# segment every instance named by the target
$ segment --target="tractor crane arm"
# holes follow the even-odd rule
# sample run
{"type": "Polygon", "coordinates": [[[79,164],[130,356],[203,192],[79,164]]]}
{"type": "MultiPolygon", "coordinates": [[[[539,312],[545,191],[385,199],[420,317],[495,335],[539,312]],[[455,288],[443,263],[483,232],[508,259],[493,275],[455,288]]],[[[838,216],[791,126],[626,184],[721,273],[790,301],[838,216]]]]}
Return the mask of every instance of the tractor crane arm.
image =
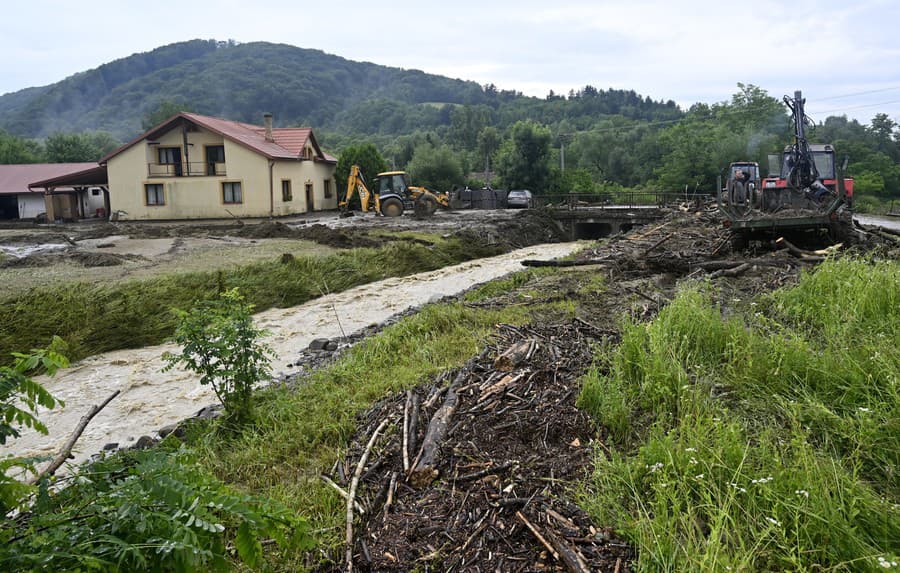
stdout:
{"type": "Polygon", "coordinates": [[[786,157],[788,172],[786,178],[791,186],[796,189],[807,189],[815,186],[819,179],[819,173],[805,135],[805,127],[808,119],[804,111],[805,100],[802,96],[800,91],[795,91],[793,99],[784,95],[784,102],[791,111],[794,131],[794,139],[787,158],[786,157]]]}

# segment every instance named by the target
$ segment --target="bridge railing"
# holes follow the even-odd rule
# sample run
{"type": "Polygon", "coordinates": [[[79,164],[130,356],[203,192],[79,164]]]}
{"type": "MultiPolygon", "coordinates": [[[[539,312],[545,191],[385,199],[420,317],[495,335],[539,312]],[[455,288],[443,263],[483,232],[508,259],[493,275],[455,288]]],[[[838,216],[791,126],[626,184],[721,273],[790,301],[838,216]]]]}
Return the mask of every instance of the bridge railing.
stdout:
{"type": "Polygon", "coordinates": [[[535,195],[534,200],[534,207],[541,207],[567,209],[590,208],[636,208],[643,207],[647,208],[672,206],[684,203],[695,203],[699,204],[709,200],[710,196],[706,194],[688,193],[679,193],[655,191],[615,191],[613,192],[584,194],[578,193],[547,195],[535,195]]]}

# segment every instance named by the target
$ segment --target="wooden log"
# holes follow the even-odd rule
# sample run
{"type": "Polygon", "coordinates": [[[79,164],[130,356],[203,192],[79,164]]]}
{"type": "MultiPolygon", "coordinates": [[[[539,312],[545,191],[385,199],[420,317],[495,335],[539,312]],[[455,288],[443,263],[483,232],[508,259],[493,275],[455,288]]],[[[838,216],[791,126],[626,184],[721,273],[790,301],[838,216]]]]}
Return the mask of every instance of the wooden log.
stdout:
{"type": "Polygon", "coordinates": [[[442,442],[449,428],[449,423],[457,407],[458,399],[456,388],[461,381],[465,379],[469,372],[468,368],[464,367],[456,377],[447,390],[444,402],[434,415],[430,421],[419,453],[408,476],[409,481],[414,487],[419,488],[426,486],[439,476],[439,472],[436,467],[439,459],[439,450],[442,442]]]}
{"type": "Polygon", "coordinates": [[[408,472],[410,467],[408,442],[409,432],[409,418],[411,406],[412,396],[411,390],[407,390],[404,408],[402,432],[402,457],[403,471],[408,472]]]}
{"type": "Polygon", "coordinates": [[[648,255],[651,252],[673,237],[675,233],[669,233],[649,247],[643,252],[644,256],[648,255]]]}
{"type": "Polygon", "coordinates": [[[28,485],[33,485],[37,483],[45,477],[52,476],[55,472],[68,458],[75,444],[85,430],[90,421],[111,401],[120,394],[120,390],[116,390],[99,405],[95,405],[90,409],[88,413],[81,418],[78,424],[60,451],[47,467],[42,470],[36,475],[27,481],[28,485]]]}
{"type": "Polygon", "coordinates": [[[585,266],[600,265],[608,263],[609,261],[605,259],[570,260],[536,260],[526,259],[521,262],[522,265],[526,267],[549,267],[560,268],[585,266]]]}
{"type": "Polygon", "coordinates": [[[552,532],[548,531],[546,536],[550,543],[556,551],[560,559],[566,566],[571,573],[590,573],[591,570],[581,552],[567,544],[552,532]]]}
{"type": "Polygon", "coordinates": [[[509,374],[505,376],[498,382],[492,385],[483,391],[478,399],[478,403],[482,403],[488,398],[503,391],[508,387],[525,377],[526,372],[522,372],[515,376],[509,374]]]}
{"type": "Polygon", "coordinates": [[[411,453],[417,451],[418,425],[420,410],[420,399],[417,393],[413,392],[412,395],[412,401],[409,418],[408,431],[408,451],[411,453]]]}
{"type": "Polygon", "coordinates": [[[525,339],[514,344],[494,360],[493,367],[494,369],[506,372],[510,372],[524,362],[533,350],[533,346],[537,344],[535,339],[525,339]]]}

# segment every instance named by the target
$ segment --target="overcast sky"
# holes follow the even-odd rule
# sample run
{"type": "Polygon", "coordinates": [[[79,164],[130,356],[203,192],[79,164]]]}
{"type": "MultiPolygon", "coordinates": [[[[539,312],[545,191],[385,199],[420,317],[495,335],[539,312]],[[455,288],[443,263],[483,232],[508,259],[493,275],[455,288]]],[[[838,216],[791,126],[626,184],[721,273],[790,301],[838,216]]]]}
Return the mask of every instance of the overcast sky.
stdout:
{"type": "Polygon", "coordinates": [[[719,0],[472,1],[468,0],[373,2],[369,1],[195,0],[190,2],[114,0],[29,0],[4,3],[0,28],[0,94],[51,83],[119,58],[171,43],[197,38],[240,41],[269,41],[322,50],[349,59],[430,72],[544,97],[551,89],[562,95],[588,84],[598,88],[632,89],[657,100],[674,100],[685,109],[697,101],[711,103],[729,100],[739,82],[756,84],[777,98],[801,88],[807,100],[807,113],[819,122],[827,116],[845,114],[867,124],[874,113],[886,113],[900,123],[900,2],[894,0],[762,0],[738,2],[719,0]]]}

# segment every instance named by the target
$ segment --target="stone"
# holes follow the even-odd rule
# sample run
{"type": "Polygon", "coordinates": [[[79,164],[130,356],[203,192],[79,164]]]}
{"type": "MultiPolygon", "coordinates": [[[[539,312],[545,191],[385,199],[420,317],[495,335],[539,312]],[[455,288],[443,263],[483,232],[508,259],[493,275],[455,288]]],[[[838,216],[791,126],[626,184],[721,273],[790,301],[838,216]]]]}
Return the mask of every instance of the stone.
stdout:
{"type": "Polygon", "coordinates": [[[117,449],[119,445],[118,443],[108,443],[104,445],[103,450],[106,451],[112,451],[117,449]]]}
{"type": "Polygon", "coordinates": [[[170,435],[174,435],[174,437],[179,438],[183,437],[185,434],[185,430],[178,423],[174,423],[163,427],[158,430],[159,437],[164,439],[170,435]]]}
{"type": "Polygon", "coordinates": [[[326,347],[330,341],[329,339],[325,338],[316,338],[310,342],[309,347],[308,345],[309,350],[313,350],[318,351],[326,350],[326,347]]]}
{"type": "Polygon", "coordinates": [[[220,417],[224,412],[223,406],[220,404],[213,405],[207,406],[199,410],[195,417],[199,419],[212,419],[220,417]]]}
{"type": "Polygon", "coordinates": [[[136,450],[141,450],[149,448],[155,445],[159,441],[147,435],[142,435],[136,442],[132,448],[136,450]]]}
{"type": "Polygon", "coordinates": [[[329,340],[324,346],[324,350],[332,352],[337,350],[338,346],[337,342],[329,340]]]}

